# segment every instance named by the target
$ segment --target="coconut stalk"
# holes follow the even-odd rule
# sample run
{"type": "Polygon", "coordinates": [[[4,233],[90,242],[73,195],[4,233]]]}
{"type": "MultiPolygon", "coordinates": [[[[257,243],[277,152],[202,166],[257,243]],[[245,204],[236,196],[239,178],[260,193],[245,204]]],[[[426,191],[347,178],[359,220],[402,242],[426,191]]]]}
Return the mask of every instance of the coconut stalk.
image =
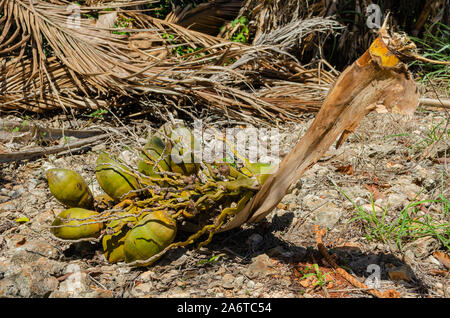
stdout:
{"type": "Polygon", "coordinates": [[[397,34],[389,35],[385,23],[379,31],[376,40],[371,44],[370,48],[340,75],[321,107],[313,122],[302,138],[280,164],[279,169],[269,177],[258,192],[240,213],[221,229],[221,231],[229,230],[246,222],[251,223],[260,221],[273,210],[282,199],[291,185],[299,180],[301,176],[319,160],[337,139],[337,149],[358,125],[365,115],[375,110],[384,112],[389,110],[393,113],[412,114],[417,107],[419,94],[417,87],[405,64],[400,60],[415,54],[411,51],[416,47],[408,39],[397,34]]]}

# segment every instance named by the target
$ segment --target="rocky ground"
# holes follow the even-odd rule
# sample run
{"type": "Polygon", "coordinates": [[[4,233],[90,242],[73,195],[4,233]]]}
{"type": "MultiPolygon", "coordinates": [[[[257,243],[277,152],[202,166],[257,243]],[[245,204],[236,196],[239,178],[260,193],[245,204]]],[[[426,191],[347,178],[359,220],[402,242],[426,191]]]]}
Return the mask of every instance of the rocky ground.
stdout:
{"type": "MultiPolygon", "coordinates": [[[[106,150],[128,159],[133,157],[132,146],[145,142],[146,130],[150,123],[145,120],[127,120],[128,131],[113,117],[80,119],[71,123],[78,128],[86,126],[120,127],[111,132],[110,138],[81,153],[68,153],[1,165],[0,182],[0,297],[274,297],[372,297],[365,289],[351,285],[318,252],[314,229],[316,224],[328,230],[323,242],[337,263],[360,282],[374,286],[381,291],[394,289],[403,297],[450,297],[450,282],[448,273],[449,221],[449,198],[448,159],[449,147],[448,112],[422,109],[409,118],[388,114],[369,114],[339,150],[332,149],[293,186],[280,204],[263,222],[216,235],[210,244],[200,249],[191,246],[171,251],[149,268],[132,268],[119,264],[112,265],[105,260],[99,243],[84,242],[72,244],[55,240],[49,234],[48,227],[63,207],[49,192],[44,171],[51,167],[70,168],[80,173],[92,186],[95,194],[101,193],[94,176],[96,158],[99,151],[106,150]],[[403,215],[403,231],[381,232],[403,215]],[[366,219],[354,219],[359,215],[366,215],[366,219]]],[[[281,126],[280,153],[287,153],[301,137],[314,116],[306,115],[303,123],[281,126]]],[[[21,140],[18,134],[4,137],[0,151],[9,152],[37,145],[39,140],[21,140]]],[[[62,128],[63,117],[37,119],[33,122],[62,128]]],[[[25,117],[8,115],[2,119],[23,123],[25,117]]]]}

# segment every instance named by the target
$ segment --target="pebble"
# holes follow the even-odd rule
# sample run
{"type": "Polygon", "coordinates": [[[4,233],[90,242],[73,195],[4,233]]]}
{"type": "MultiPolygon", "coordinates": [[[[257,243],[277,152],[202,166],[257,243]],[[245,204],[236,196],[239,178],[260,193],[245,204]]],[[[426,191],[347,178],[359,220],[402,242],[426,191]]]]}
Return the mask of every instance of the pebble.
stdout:
{"type": "Polygon", "coordinates": [[[150,282],[147,282],[139,284],[132,289],[131,294],[135,297],[141,297],[148,294],[152,291],[153,287],[153,284],[150,282]]]}
{"type": "Polygon", "coordinates": [[[247,283],[247,287],[248,289],[252,289],[255,288],[255,282],[253,280],[249,280],[247,283]]]}
{"type": "Polygon", "coordinates": [[[430,255],[426,260],[430,263],[431,263],[435,265],[441,266],[442,265],[434,256],[430,255]]]}
{"type": "Polygon", "coordinates": [[[432,237],[428,236],[427,237],[423,237],[416,240],[404,246],[405,251],[409,250],[413,253],[416,258],[421,259],[422,259],[430,255],[436,250],[440,247],[441,243],[436,239],[432,237]]]}
{"type": "Polygon", "coordinates": [[[260,276],[266,276],[271,274],[275,271],[270,267],[272,267],[272,263],[268,255],[266,254],[262,254],[252,259],[252,263],[248,266],[247,272],[247,276],[251,278],[254,278],[260,276]]]}
{"type": "Polygon", "coordinates": [[[374,204],[372,207],[372,204],[363,204],[361,207],[364,211],[365,212],[371,215],[373,215],[374,210],[377,216],[381,216],[384,210],[384,209],[379,206],[374,204]]]}
{"type": "Polygon", "coordinates": [[[235,279],[234,283],[236,288],[237,287],[240,287],[243,283],[245,278],[243,277],[245,276],[239,276],[235,279]]]}
{"type": "Polygon", "coordinates": [[[409,203],[409,201],[406,195],[401,193],[392,193],[387,197],[386,202],[387,207],[388,205],[388,210],[400,210],[406,207],[409,203]]]}
{"type": "Polygon", "coordinates": [[[340,218],[341,211],[339,209],[335,208],[331,208],[330,210],[322,211],[317,212],[316,216],[315,217],[315,223],[321,226],[322,227],[329,228],[333,228],[338,222],[340,218]]]}
{"type": "Polygon", "coordinates": [[[145,271],[147,272],[143,272],[139,277],[139,280],[143,282],[146,282],[152,280],[153,272],[151,271],[145,271]]]}
{"type": "Polygon", "coordinates": [[[226,289],[233,289],[234,287],[234,276],[231,274],[225,274],[222,279],[222,287],[226,289]]]}

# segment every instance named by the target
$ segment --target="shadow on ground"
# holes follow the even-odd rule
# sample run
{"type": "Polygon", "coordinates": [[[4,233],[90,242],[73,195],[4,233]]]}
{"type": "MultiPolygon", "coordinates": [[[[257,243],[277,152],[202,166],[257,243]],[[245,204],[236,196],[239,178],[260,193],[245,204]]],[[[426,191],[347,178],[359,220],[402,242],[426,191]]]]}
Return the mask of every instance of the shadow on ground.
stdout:
{"type": "MultiPolygon", "coordinates": [[[[289,267],[291,271],[295,269],[316,263],[322,268],[333,270],[331,266],[326,262],[314,243],[314,234],[311,232],[311,244],[303,246],[297,245],[278,237],[274,233],[287,231],[292,227],[293,213],[286,213],[281,216],[275,215],[270,222],[264,222],[251,226],[246,226],[215,235],[211,243],[199,250],[195,250],[198,243],[207,238],[206,234],[195,243],[183,248],[179,248],[168,252],[161,260],[157,261],[154,265],[171,266],[189,250],[198,251],[193,256],[199,258],[198,262],[222,253],[227,255],[227,263],[238,263],[242,266],[248,266],[255,257],[266,253],[270,257],[289,267]],[[260,240],[258,244],[251,244],[252,239],[259,236],[260,240]]],[[[425,296],[428,290],[421,280],[417,278],[412,269],[400,259],[391,253],[380,252],[376,253],[364,252],[360,248],[350,247],[340,247],[326,246],[330,254],[334,256],[337,263],[361,282],[367,281],[366,279],[377,275],[381,281],[390,281],[388,271],[394,267],[402,267],[409,271],[411,280],[406,287],[413,287],[419,296],[425,296]]],[[[100,243],[93,244],[88,242],[73,243],[64,252],[65,257],[71,259],[84,259],[92,263],[95,257],[101,255],[102,248],[100,243]]],[[[190,233],[181,233],[177,236],[177,240],[185,239],[190,233]]],[[[136,274],[148,270],[147,268],[134,268],[136,274]]]]}

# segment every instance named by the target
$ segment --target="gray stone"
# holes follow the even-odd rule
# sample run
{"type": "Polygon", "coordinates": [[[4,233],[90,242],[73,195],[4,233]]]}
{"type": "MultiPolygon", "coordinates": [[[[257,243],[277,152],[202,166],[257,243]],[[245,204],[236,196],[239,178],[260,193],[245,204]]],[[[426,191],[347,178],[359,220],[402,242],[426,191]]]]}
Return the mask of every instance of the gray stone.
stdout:
{"type": "Polygon", "coordinates": [[[42,240],[36,240],[38,241],[33,241],[27,242],[24,246],[23,244],[23,249],[30,253],[36,253],[40,255],[44,256],[50,259],[56,259],[59,257],[60,253],[56,247],[46,241],[42,240]]]}
{"type": "Polygon", "coordinates": [[[8,274],[6,274],[4,279],[0,281],[0,296],[9,297],[22,297],[26,298],[33,297],[47,297],[53,290],[57,289],[59,283],[57,279],[49,274],[43,266],[43,262],[35,262],[37,263],[26,264],[18,268],[11,268],[8,274]]]}
{"type": "Polygon", "coordinates": [[[329,209],[331,210],[324,211],[320,211],[316,214],[315,219],[315,223],[323,227],[329,228],[333,228],[338,222],[340,218],[340,210],[336,209],[329,209]]]}
{"type": "Polygon", "coordinates": [[[89,279],[87,274],[82,272],[74,271],[71,275],[66,278],[63,282],[61,282],[59,287],[57,291],[63,293],[67,294],[69,298],[77,298],[84,297],[85,294],[92,291],[89,286],[89,279]]]}
{"type": "Polygon", "coordinates": [[[410,177],[402,177],[397,180],[395,180],[395,186],[391,189],[392,191],[397,193],[401,193],[405,195],[410,199],[414,199],[422,190],[422,188],[413,183],[410,177]]]}
{"type": "Polygon", "coordinates": [[[234,281],[235,287],[240,287],[242,286],[245,279],[245,277],[243,276],[238,276],[234,281]]]}
{"type": "Polygon", "coordinates": [[[363,204],[361,207],[361,208],[364,212],[368,214],[373,215],[374,211],[376,216],[381,216],[384,210],[384,209],[379,206],[375,204],[373,206],[370,202],[370,204],[363,204]]]}
{"type": "Polygon", "coordinates": [[[441,242],[434,238],[429,236],[425,237],[423,237],[416,240],[404,246],[404,250],[406,251],[410,250],[414,255],[417,258],[422,259],[430,255],[441,246],[441,242]]]}
{"type": "Polygon", "coordinates": [[[408,199],[406,195],[401,193],[392,193],[387,197],[386,201],[387,207],[388,205],[388,210],[393,210],[391,209],[397,210],[401,210],[406,207],[409,203],[408,199]]]}
{"type": "Polygon", "coordinates": [[[132,289],[131,294],[135,297],[141,297],[147,295],[151,292],[153,288],[153,284],[150,282],[147,282],[139,284],[132,289]]]}
{"type": "Polygon", "coordinates": [[[247,270],[247,276],[251,278],[254,278],[260,276],[266,276],[274,273],[274,271],[271,267],[273,266],[271,261],[268,255],[266,254],[261,254],[251,260],[253,260],[251,264],[249,266],[247,270]]]}
{"type": "Polygon", "coordinates": [[[234,276],[231,274],[225,274],[222,279],[222,287],[226,289],[233,289],[234,287],[234,276]]]}

